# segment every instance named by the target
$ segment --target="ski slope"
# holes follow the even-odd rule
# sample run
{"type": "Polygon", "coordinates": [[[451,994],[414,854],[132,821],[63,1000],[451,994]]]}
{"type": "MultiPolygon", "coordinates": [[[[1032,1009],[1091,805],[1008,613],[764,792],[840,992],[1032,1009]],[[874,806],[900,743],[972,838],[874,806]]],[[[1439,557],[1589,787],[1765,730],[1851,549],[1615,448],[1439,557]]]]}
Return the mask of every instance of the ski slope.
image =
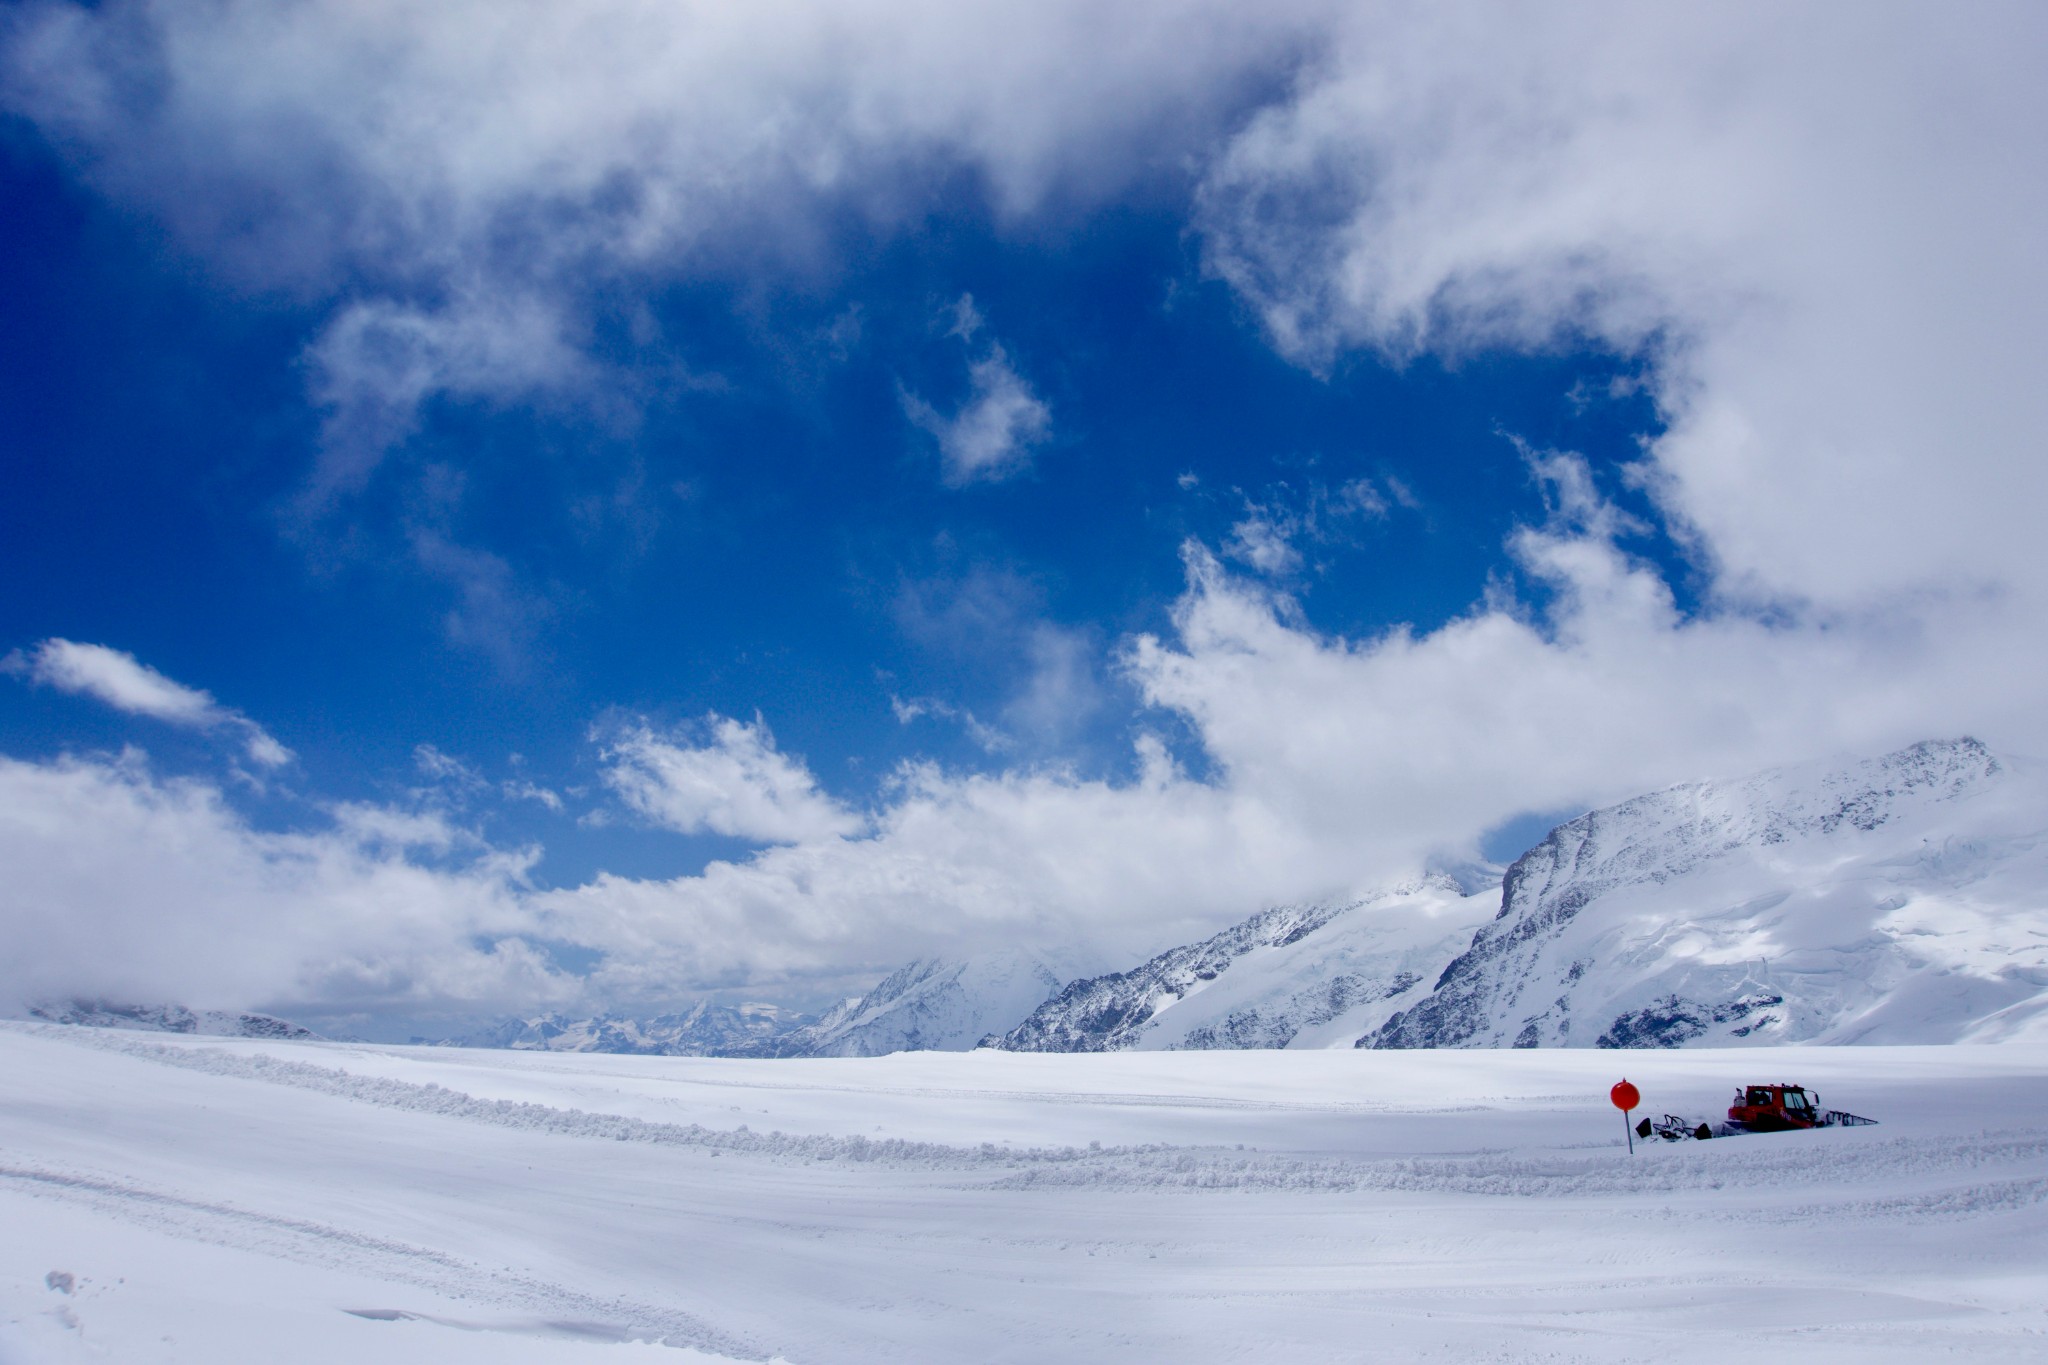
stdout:
{"type": "Polygon", "coordinates": [[[0,1036],[0,1361],[396,1362],[981,1361],[1725,1361],[1737,1352],[1870,1361],[2048,1360],[2048,1045],[1655,1051],[1521,1050],[902,1054],[872,1059],[743,1060],[393,1048],[5,1024],[0,1036]],[[1625,1148],[1605,1090],[1625,1072],[1653,1111],[1716,1112],[1745,1080],[1801,1081],[1881,1127],[1625,1148]]]}

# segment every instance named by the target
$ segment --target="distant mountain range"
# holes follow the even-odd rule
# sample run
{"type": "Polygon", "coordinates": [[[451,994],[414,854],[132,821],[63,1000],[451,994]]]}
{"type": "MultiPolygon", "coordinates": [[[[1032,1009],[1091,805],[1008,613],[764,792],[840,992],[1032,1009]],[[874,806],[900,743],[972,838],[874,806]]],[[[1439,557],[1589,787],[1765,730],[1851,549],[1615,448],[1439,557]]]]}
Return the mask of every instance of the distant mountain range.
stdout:
{"type": "Polygon", "coordinates": [[[700,1001],[686,1011],[643,1017],[604,1015],[579,1018],[556,1014],[511,1019],[479,1032],[444,1041],[449,1045],[520,1050],[665,1055],[773,1056],[775,1041],[812,1018],[768,1004],[726,1005],[700,1001]]]}
{"type": "MultiPolygon", "coordinates": [[[[519,1049],[755,1057],[866,1056],[905,1050],[1099,1051],[1227,1048],[1646,1047],[1984,1041],[2048,1032],[2048,788],[2036,772],[1966,739],[1923,743],[1866,762],[1778,769],[1737,781],[1674,786],[1563,823],[1476,894],[1445,876],[1423,878],[1349,903],[1272,907],[1204,940],[1168,950],[1124,972],[1073,980],[1056,962],[1024,951],[909,962],[866,992],[813,1017],[764,1004],[710,1004],[656,1017],[519,1018],[450,1043],[519,1049]]],[[[54,1022],[256,1037],[312,1037],[309,1031],[269,1016],[74,1001],[33,1011],[54,1022]]]]}
{"type": "Polygon", "coordinates": [[[312,1039],[320,1036],[303,1027],[265,1014],[211,1010],[196,1011],[177,1005],[134,1006],[96,1000],[78,999],[39,1003],[29,1006],[30,1017],[59,1024],[210,1036],[279,1039],[312,1039]]]}

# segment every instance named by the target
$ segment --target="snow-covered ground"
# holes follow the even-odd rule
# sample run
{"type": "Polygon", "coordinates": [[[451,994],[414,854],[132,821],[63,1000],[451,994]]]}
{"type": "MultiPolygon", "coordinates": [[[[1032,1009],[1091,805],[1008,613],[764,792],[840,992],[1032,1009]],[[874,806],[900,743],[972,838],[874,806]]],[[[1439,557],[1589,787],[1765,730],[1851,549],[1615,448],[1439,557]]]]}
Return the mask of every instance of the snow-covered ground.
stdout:
{"type": "Polygon", "coordinates": [[[2048,1045],[1617,1052],[1549,1050],[904,1054],[880,1058],[764,1061],[441,1050],[166,1036],[12,1023],[0,1027],[0,1361],[466,1362],[784,1359],[792,1362],[1517,1360],[1716,1361],[1791,1353],[1812,1360],[2048,1360],[2048,1045]],[[1625,1073],[1655,1113],[1717,1114],[1741,1081],[1801,1081],[1882,1126],[1625,1149],[1606,1088],[1625,1073]]]}

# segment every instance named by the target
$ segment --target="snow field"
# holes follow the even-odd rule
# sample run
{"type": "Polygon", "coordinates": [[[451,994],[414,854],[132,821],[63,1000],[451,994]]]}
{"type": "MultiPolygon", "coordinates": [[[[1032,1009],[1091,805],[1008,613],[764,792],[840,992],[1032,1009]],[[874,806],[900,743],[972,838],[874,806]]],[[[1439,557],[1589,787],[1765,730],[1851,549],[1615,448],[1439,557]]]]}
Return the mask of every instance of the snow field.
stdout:
{"type": "Polygon", "coordinates": [[[0,1361],[525,1360],[1054,1361],[1077,1360],[1722,1360],[1735,1327],[1814,1358],[2048,1360],[2048,1046],[1607,1053],[1570,1051],[905,1054],[875,1059],[760,1061],[485,1052],[207,1039],[9,1024],[0,1040],[0,1361]],[[1818,1087],[1826,1102],[1885,1120],[1875,1128],[1625,1148],[1605,1089],[1626,1073],[1654,1113],[1717,1114],[1738,1082],[1785,1079],[1818,1087]]]}

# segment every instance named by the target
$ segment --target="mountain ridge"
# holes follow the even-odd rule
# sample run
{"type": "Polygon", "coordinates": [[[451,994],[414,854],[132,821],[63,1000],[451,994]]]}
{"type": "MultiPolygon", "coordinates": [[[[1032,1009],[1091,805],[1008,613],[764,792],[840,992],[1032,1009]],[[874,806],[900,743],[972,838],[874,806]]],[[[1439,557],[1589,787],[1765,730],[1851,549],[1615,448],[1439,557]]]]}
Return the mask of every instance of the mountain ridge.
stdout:
{"type": "Polygon", "coordinates": [[[1620,1047],[1842,1040],[1938,1041],[1967,1035],[1976,1019],[1967,997],[1997,998],[2005,1010],[2048,988],[2048,956],[2026,950],[2027,922],[2040,922],[2043,815],[2040,794],[1974,738],[1920,743],[1855,764],[1775,769],[1736,780],[1681,784],[1565,821],[1509,867],[1499,911],[1445,967],[1429,994],[1358,1040],[1358,1047],[1533,1046],[1620,1047]],[[1955,1002],[1912,1019],[1885,1006],[1888,993],[1930,972],[1947,976],[1955,1002]],[[2007,955],[2005,988],[1973,989],[1966,977],[1987,967],[1986,952],[2007,955]],[[1958,842],[1979,852],[1966,868],[1938,852],[1958,842]],[[1968,903],[2003,876],[2001,895],[1973,909],[1968,903]]]}

